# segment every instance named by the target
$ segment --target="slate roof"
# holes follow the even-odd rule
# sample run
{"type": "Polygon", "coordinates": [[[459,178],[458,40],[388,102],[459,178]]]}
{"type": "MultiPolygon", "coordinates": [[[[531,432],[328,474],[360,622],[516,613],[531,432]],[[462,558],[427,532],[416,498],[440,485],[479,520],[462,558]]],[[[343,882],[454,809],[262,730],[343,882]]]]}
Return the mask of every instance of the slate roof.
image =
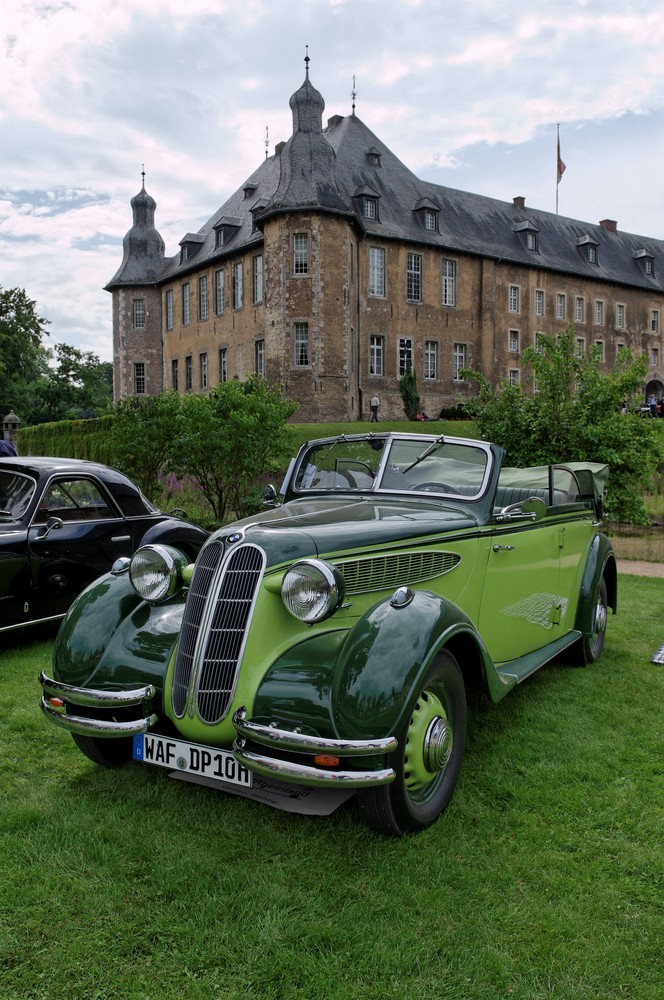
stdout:
{"type": "Polygon", "coordinates": [[[158,259],[158,243],[145,229],[149,207],[133,205],[135,224],[125,238],[125,256],[122,266],[107,287],[146,280],[162,283],[262,243],[261,221],[278,213],[310,210],[347,215],[370,237],[438,247],[451,253],[470,254],[543,270],[564,273],[659,292],[664,291],[664,242],[574,219],[419,180],[356,115],[331,117],[326,129],[321,125],[324,102],[319,92],[310,84],[308,72],[304,82],[291,98],[294,134],[267,158],[195,235],[189,233],[181,243],[189,241],[187,261],[178,255],[169,259],[158,259]],[[376,220],[363,217],[362,197],[376,197],[379,206],[376,220]],[[216,247],[216,228],[231,219],[234,229],[224,231],[224,246],[216,247]],[[425,211],[436,211],[437,231],[424,228],[425,211]],[[147,255],[142,271],[135,251],[143,239],[147,255]],[[537,251],[526,248],[527,229],[537,234],[537,251]],[[597,245],[597,263],[588,261],[587,243],[597,245]],[[653,274],[647,275],[642,258],[653,257],[653,274]],[[137,208],[142,208],[143,222],[137,226],[137,208]]]}

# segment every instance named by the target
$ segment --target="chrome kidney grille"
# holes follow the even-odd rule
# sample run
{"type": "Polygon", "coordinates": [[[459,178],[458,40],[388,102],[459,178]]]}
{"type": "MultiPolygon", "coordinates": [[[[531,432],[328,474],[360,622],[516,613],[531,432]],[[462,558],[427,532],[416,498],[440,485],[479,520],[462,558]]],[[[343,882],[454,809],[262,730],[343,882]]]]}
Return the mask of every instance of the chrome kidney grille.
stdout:
{"type": "Polygon", "coordinates": [[[215,724],[226,715],[232,698],[252,611],[265,563],[264,551],[256,546],[243,544],[231,549],[224,557],[224,543],[215,541],[202,550],[195,569],[186,603],[173,681],[172,702],[176,717],[181,718],[187,713],[198,716],[204,723],[215,724]]]}

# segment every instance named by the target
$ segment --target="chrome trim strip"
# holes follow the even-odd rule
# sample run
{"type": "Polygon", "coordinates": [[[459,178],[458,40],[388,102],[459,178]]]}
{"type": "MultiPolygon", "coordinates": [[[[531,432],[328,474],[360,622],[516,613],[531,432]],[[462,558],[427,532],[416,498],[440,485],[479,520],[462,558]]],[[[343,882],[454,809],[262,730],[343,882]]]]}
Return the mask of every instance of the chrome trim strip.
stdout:
{"type": "Polygon", "coordinates": [[[42,618],[31,619],[14,623],[6,626],[0,626],[0,633],[12,631],[16,629],[21,629],[33,625],[37,625],[41,626],[64,619],[66,612],[64,613],[42,618]]]}
{"type": "Polygon", "coordinates": [[[244,741],[240,740],[233,743],[233,754],[239,762],[253,772],[268,777],[310,787],[328,788],[332,786],[348,788],[363,788],[384,785],[393,781],[396,773],[390,768],[374,771],[347,771],[325,770],[289,761],[274,759],[245,750],[241,745],[244,741]]]}
{"type": "Polygon", "coordinates": [[[284,750],[314,754],[323,753],[345,756],[365,756],[392,752],[397,748],[398,742],[395,736],[370,740],[339,740],[302,734],[291,730],[281,729],[275,726],[267,726],[247,720],[245,708],[240,708],[233,714],[233,723],[239,735],[267,746],[276,746],[284,750]]]}
{"type": "Polygon", "coordinates": [[[153,698],[156,693],[156,688],[151,684],[140,688],[117,691],[107,691],[89,688],[72,686],[49,678],[42,670],[38,678],[39,682],[46,693],[56,697],[60,697],[73,704],[86,707],[95,707],[100,706],[109,708],[139,705],[145,700],[153,698]]]}
{"type": "Polygon", "coordinates": [[[122,722],[85,718],[72,715],[60,711],[49,704],[42,695],[40,702],[41,709],[53,723],[71,733],[89,736],[99,736],[108,738],[131,737],[145,732],[157,722],[158,716],[154,714],[148,717],[138,720],[122,722]]]}

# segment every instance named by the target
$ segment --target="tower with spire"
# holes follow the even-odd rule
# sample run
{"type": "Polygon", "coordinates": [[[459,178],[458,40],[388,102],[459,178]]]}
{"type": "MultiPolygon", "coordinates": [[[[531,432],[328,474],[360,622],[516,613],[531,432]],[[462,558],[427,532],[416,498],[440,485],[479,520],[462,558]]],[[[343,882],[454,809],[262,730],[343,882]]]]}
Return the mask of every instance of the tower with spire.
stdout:
{"type": "Polygon", "coordinates": [[[141,175],[141,191],[131,199],[133,222],[123,241],[123,260],[117,272],[105,287],[113,296],[114,399],[118,399],[143,393],[155,395],[164,389],[162,373],[161,300],[159,281],[165,262],[165,244],[155,225],[156,202],[145,190],[145,172],[143,168],[141,175]]]}

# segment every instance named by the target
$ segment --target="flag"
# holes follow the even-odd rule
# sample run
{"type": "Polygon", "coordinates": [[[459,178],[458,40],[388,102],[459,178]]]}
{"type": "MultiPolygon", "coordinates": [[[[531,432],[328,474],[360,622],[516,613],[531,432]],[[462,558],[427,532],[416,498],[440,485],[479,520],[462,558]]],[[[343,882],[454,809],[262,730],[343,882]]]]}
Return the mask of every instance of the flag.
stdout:
{"type": "Polygon", "coordinates": [[[565,163],[562,161],[560,153],[560,144],[559,133],[558,131],[557,146],[557,184],[559,184],[565,171],[566,167],[565,163]]]}

